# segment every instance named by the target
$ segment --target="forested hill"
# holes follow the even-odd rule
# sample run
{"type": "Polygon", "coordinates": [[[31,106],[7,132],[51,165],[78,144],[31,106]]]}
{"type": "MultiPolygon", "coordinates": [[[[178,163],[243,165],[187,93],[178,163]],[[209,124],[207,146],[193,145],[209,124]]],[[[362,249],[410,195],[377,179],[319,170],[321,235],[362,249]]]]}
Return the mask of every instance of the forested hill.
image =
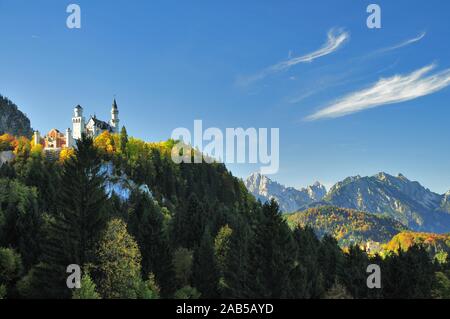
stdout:
{"type": "Polygon", "coordinates": [[[21,112],[15,104],[8,99],[0,95],[0,135],[7,133],[16,136],[22,136],[31,137],[33,133],[30,125],[30,121],[25,114],[21,112]]]}
{"type": "MultiPolygon", "coordinates": [[[[134,299],[171,298],[187,299],[204,298],[424,298],[449,296],[445,285],[449,280],[450,264],[447,260],[436,266],[423,248],[412,246],[404,253],[381,257],[368,254],[355,245],[343,251],[332,236],[317,237],[311,228],[295,227],[291,229],[275,201],[261,204],[247,191],[242,181],[232,176],[223,164],[175,164],[170,157],[175,141],[150,143],[129,137],[124,127],[120,134],[103,133],[93,140],[87,136],[77,142],[76,149],[63,149],[59,158],[45,156],[42,147],[23,137],[0,136],[5,148],[14,150],[15,160],[0,167],[0,298],[61,298],[94,299],[130,298],[134,299]],[[367,287],[367,266],[376,262],[383,270],[383,288],[374,290],[367,287]],[[67,265],[81,266],[82,274],[80,290],[67,286],[67,265]],[[396,288],[399,281],[402,289],[396,288]]],[[[361,236],[377,229],[383,234],[393,232],[397,225],[374,217],[360,216],[355,212],[348,212],[347,220],[356,222],[354,236],[361,236]]],[[[333,233],[339,236],[346,230],[343,219],[333,233]]],[[[339,219],[340,214],[333,214],[329,217],[339,219]]]]}
{"type": "Polygon", "coordinates": [[[313,228],[317,235],[321,237],[326,234],[332,235],[338,240],[341,245],[346,246],[353,244],[364,243],[368,241],[387,243],[394,236],[403,230],[407,230],[405,226],[391,218],[350,209],[340,208],[329,206],[322,206],[324,207],[312,208],[305,211],[287,215],[288,222],[293,225],[309,226],[313,228]]]}
{"type": "Polygon", "coordinates": [[[422,233],[412,232],[408,231],[406,232],[402,232],[393,237],[384,247],[385,252],[395,252],[399,250],[406,251],[414,245],[420,245],[424,246],[431,256],[435,257],[439,260],[446,260],[446,259],[450,253],[450,234],[444,234],[422,233]]]}

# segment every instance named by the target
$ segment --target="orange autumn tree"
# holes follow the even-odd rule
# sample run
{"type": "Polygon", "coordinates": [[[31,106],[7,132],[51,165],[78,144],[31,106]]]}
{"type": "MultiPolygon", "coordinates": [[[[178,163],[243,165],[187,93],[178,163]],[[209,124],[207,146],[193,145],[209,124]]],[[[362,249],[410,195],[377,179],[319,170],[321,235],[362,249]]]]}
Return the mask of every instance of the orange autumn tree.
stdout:
{"type": "Polygon", "coordinates": [[[15,140],[14,141],[13,145],[14,147],[14,152],[16,156],[26,158],[30,155],[31,148],[31,144],[30,140],[25,137],[22,136],[15,140]]]}
{"type": "Polygon", "coordinates": [[[0,151],[9,151],[14,150],[15,138],[11,135],[7,133],[0,135],[0,151]]]}

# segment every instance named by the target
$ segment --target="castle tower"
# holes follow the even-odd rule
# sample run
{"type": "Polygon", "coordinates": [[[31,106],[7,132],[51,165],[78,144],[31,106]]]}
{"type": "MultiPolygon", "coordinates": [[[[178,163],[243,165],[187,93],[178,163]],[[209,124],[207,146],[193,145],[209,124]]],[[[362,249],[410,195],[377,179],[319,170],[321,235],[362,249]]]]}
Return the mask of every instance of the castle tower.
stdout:
{"type": "Polygon", "coordinates": [[[119,127],[119,113],[116,101],[114,98],[111,111],[111,117],[110,124],[113,129],[114,134],[115,133],[119,133],[120,128],[119,127]]]}
{"type": "Polygon", "coordinates": [[[75,140],[81,139],[82,134],[85,132],[85,119],[83,116],[83,108],[79,105],[77,105],[74,109],[74,116],[72,119],[73,129],[72,131],[73,135],[72,135],[75,140]]]}
{"type": "Polygon", "coordinates": [[[34,145],[36,145],[40,144],[40,133],[37,129],[34,133],[33,140],[34,138],[34,145]]]}
{"type": "Polygon", "coordinates": [[[68,148],[72,148],[74,146],[74,142],[72,132],[73,131],[69,128],[67,128],[66,131],[66,136],[65,134],[66,140],[66,147],[68,148]]]}

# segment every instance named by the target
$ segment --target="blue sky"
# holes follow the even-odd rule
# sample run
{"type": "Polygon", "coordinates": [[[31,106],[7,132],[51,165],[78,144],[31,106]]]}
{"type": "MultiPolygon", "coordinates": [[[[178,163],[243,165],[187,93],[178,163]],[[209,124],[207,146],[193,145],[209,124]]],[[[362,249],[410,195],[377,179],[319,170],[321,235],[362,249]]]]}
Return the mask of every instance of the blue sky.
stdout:
{"type": "MultiPolygon", "coordinates": [[[[56,1],[0,0],[0,36],[2,40],[0,93],[12,99],[31,118],[33,127],[45,132],[53,127],[64,129],[70,126],[73,106],[80,103],[87,113],[108,119],[113,95],[117,96],[121,121],[132,135],[151,141],[166,140],[175,127],[193,128],[194,119],[202,119],[205,127],[280,127],[280,171],[273,178],[284,184],[301,187],[319,180],[328,186],[350,175],[370,175],[383,171],[393,174],[401,173],[440,194],[450,189],[449,148],[450,89],[446,80],[450,66],[450,2],[445,1],[226,1],[56,1]],[[337,49],[325,55],[281,69],[273,67],[284,61],[314,53],[325,45],[329,30],[349,36],[337,49]],[[69,3],[80,4],[82,12],[82,29],[72,31],[66,27],[66,8],[69,3]],[[382,8],[382,29],[368,29],[366,7],[373,2],[382,8]],[[396,100],[400,94],[407,97],[397,103],[367,109],[367,99],[396,100]],[[340,116],[361,97],[364,111],[340,116]],[[432,64],[432,70],[409,83],[415,72],[432,64]],[[329,107],[334,117],[310,118],[316,113],[329,107]],[[379,82],[382,77],[391,80],[384,86],[379,82]],[[367,97],[368,89],[373,89],[376,95],[367,97]],[[403,46],[407,41],[421,38],[403,46]]],[[[228,165],[235,175],[245,177],[255,170],[255,165],[228,165]]]]}

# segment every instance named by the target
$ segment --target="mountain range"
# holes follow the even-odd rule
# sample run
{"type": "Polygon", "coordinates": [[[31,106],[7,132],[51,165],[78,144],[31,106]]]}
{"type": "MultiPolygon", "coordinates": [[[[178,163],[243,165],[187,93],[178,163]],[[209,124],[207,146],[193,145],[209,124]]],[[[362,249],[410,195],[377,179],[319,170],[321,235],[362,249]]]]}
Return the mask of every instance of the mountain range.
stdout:
{"type": "Polygon", "coordinates": [[[322,200],[327,193],[325,186],[317,182],[310,186],[299,190],[292,187],[286,187],[272,180],[266,176],[259,173],[254,173],[247,178],[244,182],[247,188],[255,197],[263,202],[274,199],[278,202],[280,209],[284,212],[294,212],[308,207],[309,205],[322,200]]]}
{"type": "Polygon", "coordinates": [[[373,176],[359,176],[349,177],[337,183],[327,192],[324,186],[318,183],[300,190],[290,187],[286,187],[258,173],[255,173],[245,180],[246,187],[254,196],[262,201],[266,201],[273,198],[278,202],[282,211],[286,213],[302,210],[312,207],[331,206],[356,210],[390,217],[400,222],[411,230],[442,233],[450,232],[450,191],[443,195],[435,193],[424,187],[416,181],[411,181],[401,174],[394,176],[384,173],[379,173],[373,176]]]}

